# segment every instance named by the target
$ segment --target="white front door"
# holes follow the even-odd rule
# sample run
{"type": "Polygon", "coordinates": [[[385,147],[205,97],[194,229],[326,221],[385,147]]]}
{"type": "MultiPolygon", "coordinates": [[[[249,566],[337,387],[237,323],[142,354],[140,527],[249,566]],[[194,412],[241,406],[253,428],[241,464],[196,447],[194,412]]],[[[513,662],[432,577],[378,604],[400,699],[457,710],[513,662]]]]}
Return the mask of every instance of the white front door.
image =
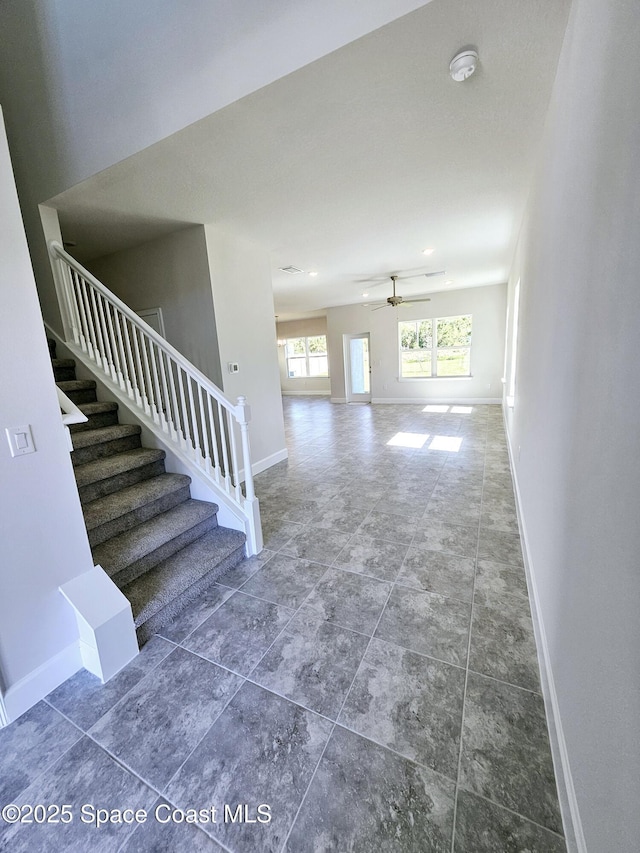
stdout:
{"type": "Polygon", "coordinates": [[[344,343],[345,347],[346,393],[347,402],[371,403],[370,380],[370,342],[368,333],[355,335],[345,335],[344,343]]]}

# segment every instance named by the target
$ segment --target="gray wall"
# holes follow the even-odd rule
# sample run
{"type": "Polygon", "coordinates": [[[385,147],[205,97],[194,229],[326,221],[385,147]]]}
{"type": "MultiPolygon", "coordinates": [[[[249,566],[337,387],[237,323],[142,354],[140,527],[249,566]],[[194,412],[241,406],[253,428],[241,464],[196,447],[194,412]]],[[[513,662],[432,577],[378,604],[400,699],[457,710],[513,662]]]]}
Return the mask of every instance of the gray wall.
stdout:
{"type": "Polygon", "coordinates": [[[506,295],[506,285],[500,285],[432,293],[430,302],[408,305],[397,309],[385,308],[375,310],[359,305],[329,308],[327,312],[329,354],[331,369],[331,398],[342,401],[346,397],[343,340],[343,335],[370,332],[371,360],[371,388],[373,401],[390,403],[429,400],[499,402],[502,394],[501,380],[504,363],[504,342],[506,295]],[[448,379],[399,379],[399,354],[398,321],[469,314],[473,315],[472,378],[448,379]]]}
{"type": "Polygon", "coordinates": [[[194,226],[133,248],[109,255],[87,263],[91,272],[134,310],[161,307],[167,340],[217,385],[222,389],[222,379],[208,258],[204,226],[194,226]]]}
{"type": "Polygon", "coordinates": [[[522,280],[515,406],[508,414],[508,426],[524,522],[527,549],[563,736],[588,850],[592,853],[636,853],[640,837],[640,552],[640,404],[638,370],[640,363],[640,87],[640,13],[637,0],[575,0],[560,62],[547,129],[510,284],[510,301],[517,279],[522,280]]]}

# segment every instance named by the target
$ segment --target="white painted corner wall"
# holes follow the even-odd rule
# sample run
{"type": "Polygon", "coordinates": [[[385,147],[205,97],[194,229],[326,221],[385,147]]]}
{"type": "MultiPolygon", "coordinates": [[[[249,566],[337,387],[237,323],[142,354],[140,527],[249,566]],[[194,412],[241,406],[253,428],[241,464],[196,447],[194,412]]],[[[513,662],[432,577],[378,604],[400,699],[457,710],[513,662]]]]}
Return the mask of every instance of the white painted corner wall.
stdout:
{"type": "MultiPolygon", "coordinates": [[[[506,423],[515,476],[548,688],[547,699],[557,740],[555,752],[570,851],[636,853],[640,836],[640,665],[640,592],[638,508],[640,504],[640,398],[638,391],[640,304],[640,168],[640,87],[640,18],[636,1],[604,3],[599,0],[574,0],[560,61],[542,147],[509,284],[510,318],[516,281],[520,280],[520,311],[514,408],[506,410],[506,423]]],[[[508,351],[507,376],[513,355],[508,351]]]]}
{"type": "Polygon", "coordinates": [[[269,253],[261,247],[212,225],[204,225],[205,232],[222,373],[222,391],[234,402],[240,394],[245,396],[251,408],[251,421],[249,425],[251,456],[255,470],[263,470],[275,459],[287,458],[278,363],[275,318],[269,253]],[[229,373],[228,363],[237,363],[238,373],[229,373]]]}

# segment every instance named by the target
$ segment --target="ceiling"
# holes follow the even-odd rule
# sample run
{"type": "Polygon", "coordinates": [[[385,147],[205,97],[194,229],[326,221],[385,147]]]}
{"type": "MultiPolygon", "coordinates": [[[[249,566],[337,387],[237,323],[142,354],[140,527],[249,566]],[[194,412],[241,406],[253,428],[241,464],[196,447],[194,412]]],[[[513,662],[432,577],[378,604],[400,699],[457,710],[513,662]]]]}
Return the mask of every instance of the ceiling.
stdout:
{"type": "Polygon", "coordinates": [[[496,284],[507,278],[550,96],[571,0],[434,0],[421,8],[267,86],[62,193],[48,202],[59,209],[65,239],[77,242],[76,255],[82,261],[136,245],[192,223],[213,223],[264,246],[271,253],[275,311],[282,320],[333,306],[387,297],[391,284],[379,285],[390,274],[446,269],[446,276],[407,279],[398,290],[406,297],[443,289],[496,284]],[[476,74],[464,83],[454,83],[447,70],[453,55],[467,45],[477,48],[481,60],[476,74]],[[293,276],[278,269],[291,264],[305,273],[293,276]],[[429,258],[421,253],[427,247],[435,249],[429,258]]]}

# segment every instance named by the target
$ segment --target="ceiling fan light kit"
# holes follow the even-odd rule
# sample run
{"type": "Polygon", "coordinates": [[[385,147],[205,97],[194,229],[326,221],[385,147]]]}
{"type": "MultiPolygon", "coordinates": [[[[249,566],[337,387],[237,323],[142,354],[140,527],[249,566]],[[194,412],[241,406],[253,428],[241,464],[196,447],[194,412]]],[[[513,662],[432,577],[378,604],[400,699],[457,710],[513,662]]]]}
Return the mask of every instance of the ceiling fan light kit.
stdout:
{"type": "Polygon", "coordinates": [[[478,53],[474,50],[464,50],[452,58],[449,68],[450,74],[453,80],[457,82],[463,82],[475,72],[478,62],[478,53]]]}

